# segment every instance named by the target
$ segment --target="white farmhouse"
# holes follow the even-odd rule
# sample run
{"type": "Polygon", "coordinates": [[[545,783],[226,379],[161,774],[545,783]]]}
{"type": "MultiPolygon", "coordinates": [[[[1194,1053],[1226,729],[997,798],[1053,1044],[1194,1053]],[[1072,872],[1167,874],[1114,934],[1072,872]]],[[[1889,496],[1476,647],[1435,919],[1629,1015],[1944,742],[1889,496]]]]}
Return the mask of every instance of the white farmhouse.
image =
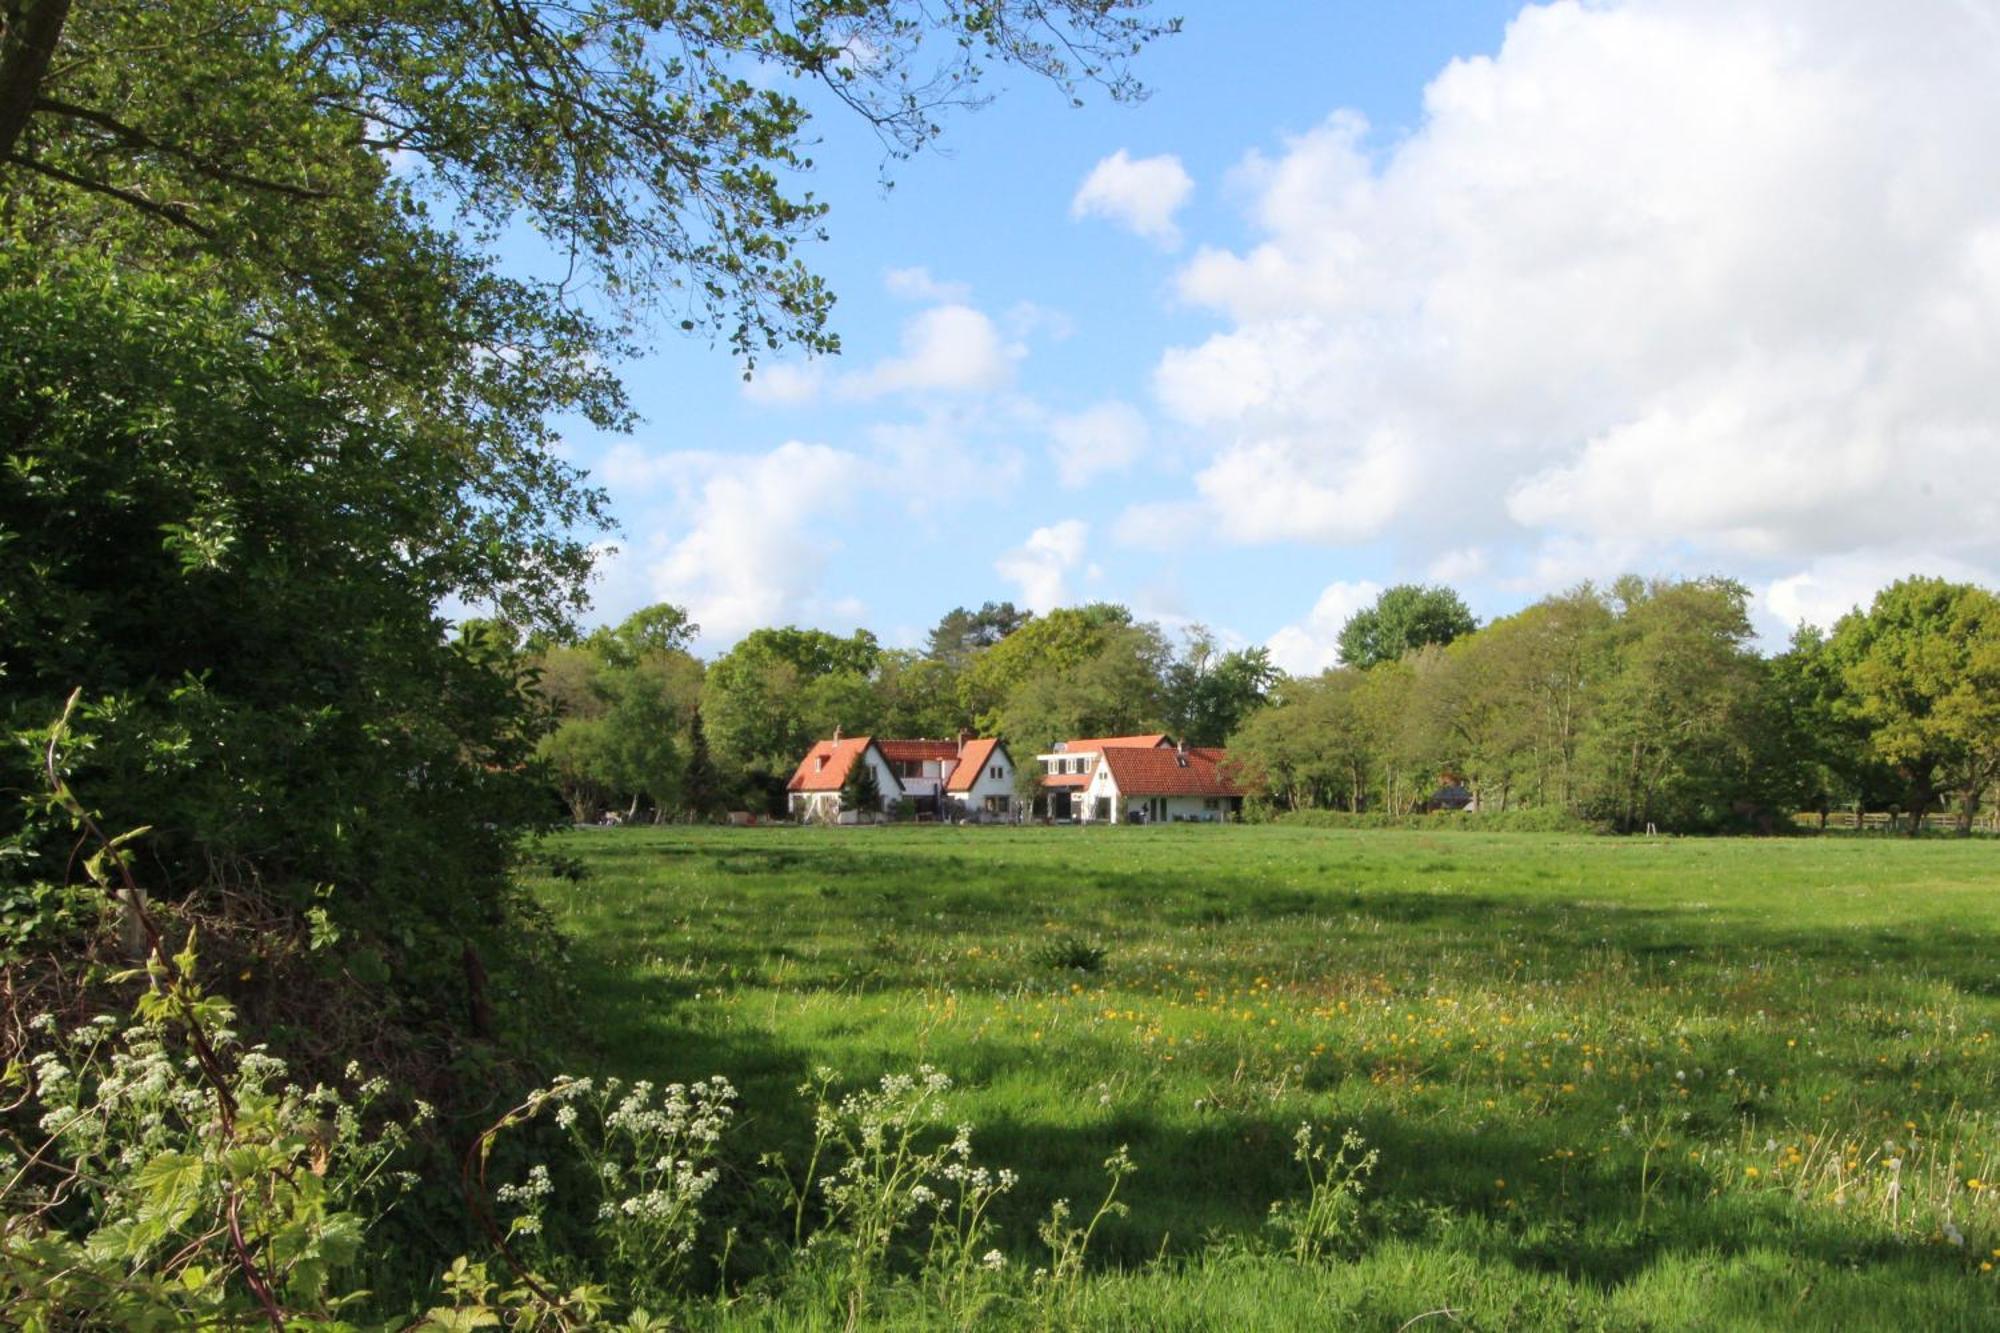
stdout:
{"type": "Polygon", "coordinates": [[[1112,748],[1157,748],[1171,746],[1171,739],[1164,732],[1139,735],[1074,739],[1056,742],[1054,749],[1035,758],[1042,769],[1043,810],[1052,820],[1065,821],[1083,817],[1084,796],[1091,784],[1103,751],[1112,748]]]}
{"type": "Polygon", "coordinates": [[[798,819],[818,819],[846,815],[849,819],[881,812],[843,811],[840,794],[855,764],[867,764],[874,772],[883,812],[895,809],[900,801],[909,799],[918,815],[977,819],[1012,818],[1014,766],[1001,741],[961,735],[957,740],[844,738],[837,731],[832,739],[816,742],[787,783],[789,814],[798,819]]]}
{"type": "Polygon", "coordinates": [[[965,740],[962,751],[945,785],[947,814],[956,806],[958,815],[979,820],[1012,819],[1016,809],[1014,765],[1003,743],[995,737],[965,740]]]}
{"type": "Polygon", "coordinates": [[[1108,747],[1102,750],[1083,795],[1080,815],[1085,822],[1133,823],[1224,822],[1241,812],[1244,793],[1231,770],[1225,750],[1181,745],[1174,747],[1108,747]]]}
{"type": "Polygon", "coordinates": [[[869,737],[842,738],[837,731],[831,740],[817,742],[801,761],[787,784],[788,812],[797,819],[830,819],[842,815],[878,814],[894,806],[904,793],[899,775],[879,744],[869,737]],[[870,766],[883,801],[880,810],[871,812],[843,811],[841,791],[856,763],[870,766]]]}

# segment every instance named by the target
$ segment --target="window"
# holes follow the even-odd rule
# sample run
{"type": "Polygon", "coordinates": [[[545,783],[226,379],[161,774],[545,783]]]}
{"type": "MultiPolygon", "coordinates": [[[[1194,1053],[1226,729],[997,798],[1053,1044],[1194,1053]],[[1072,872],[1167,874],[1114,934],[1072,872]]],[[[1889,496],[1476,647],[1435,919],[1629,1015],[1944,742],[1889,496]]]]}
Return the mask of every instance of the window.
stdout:
{"type": "Polygon", "coordinates": [[[821,755],[816,758],[815,772],[823,771],[827,762],[827,756],[821,755]]]}
{"type": "Polygon", "coordinates": [[[1204,801],[1204,809],[1211,810],[1216,810],[1220,808],[1220,801],[1216,798],[1206,798],[1204,801]]]}
{"type": "Polygon", "coordinates": [[[989,768],[988,772],[990,777],[996,780],[1004,780],[1006,774],[1003,766],[995,765],[989,768]]]}

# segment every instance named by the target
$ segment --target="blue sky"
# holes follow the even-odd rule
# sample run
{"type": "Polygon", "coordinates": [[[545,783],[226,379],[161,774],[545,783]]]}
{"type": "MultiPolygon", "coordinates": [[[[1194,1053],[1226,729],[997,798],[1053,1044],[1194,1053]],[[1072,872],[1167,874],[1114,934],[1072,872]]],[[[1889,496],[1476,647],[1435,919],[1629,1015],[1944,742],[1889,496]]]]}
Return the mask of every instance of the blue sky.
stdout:
{"type": "Polygon", "coordinates": [[[945,151],[898,164],[885,194],[877,145],[857,124],[824,120],[813,188],[831,203],[830,240],[808,256],[837,292],[842,357],[768,364],[748,387],[725,351],[668,334],[625,374],[644,424],[627,438],[572,431],[567,447],[610,493],[624,530],[597,586],[598,620],[662,599],[689,605],[712,652],[758,624],[801,623],[910,643],[953,605],[1119,600],[1171,627],[1198,620],[1303,672],[1329,664],[1340,620],[1385,583],[1449,581],[1486,617],[1591,576],[1725,572],[1752,586],[1764,630],[1831,617],[1894,577],[1920,570],[1993,582],[2000,527],[1990,476],[2000,427],[2000,176],[1984,143],[2000,116],[2000,29],[1980,7],[1947,0],[1889,8],[1856,0],[1666,0],[1548,4],[1366,3],[1188,5],[1183,31],[1142,58],[1149,100],[1071,109],[1052,88],[1009,74],[994,105],[949,122],[945,151]]]}

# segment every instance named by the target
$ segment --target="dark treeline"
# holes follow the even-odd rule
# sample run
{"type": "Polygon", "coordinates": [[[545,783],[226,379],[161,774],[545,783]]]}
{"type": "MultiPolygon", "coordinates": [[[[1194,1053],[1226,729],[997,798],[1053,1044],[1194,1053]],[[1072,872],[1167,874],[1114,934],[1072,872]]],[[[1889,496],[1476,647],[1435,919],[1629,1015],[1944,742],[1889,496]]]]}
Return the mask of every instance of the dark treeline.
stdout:
{"type": "Polygon", "coordinates": [[[1097,604],[1031,616],[1006,603],[950,611],[919,650],[884,649],[864,630],[847,637],[795,627],[757,630],[709,664],[688,651],[695,629],[676,607],[655,607],[571,645],[531,645],[519,656],[549,706],[552,728],[540,747],[573,817],[708,818],[724,808],[779,809],[784,779],[812,741],[833,733],[949,737],[962,729],[1003,736],[1024,755],[1066,736],[1166,731],[1200,745],[1229,744],[1245,777],[1272,808],[1411,814],[1445,781],[1463,785],[1482,811],[1549,810],[1628,830],[1651,826],[1684,831],[1778,828],[1798,812],[1848,808],[1921,814],[1950,807],[1968,829],[2000,775],[2000,604],[1983,588],[1909,579],[1826,631],[1803,626],[1785,652],[1766,657],[1755,649],[1745,588],[1724,578],[1658,582],[1628,577],[1555,595],[1481,628],[1450,589],[1399,586],[1347,622],[1339,638],[1343,664],[1314,677],[1285,678],[1261,647],[1225,651],[1199,626],[1177,643],[1121,606],[1097,604]]]}

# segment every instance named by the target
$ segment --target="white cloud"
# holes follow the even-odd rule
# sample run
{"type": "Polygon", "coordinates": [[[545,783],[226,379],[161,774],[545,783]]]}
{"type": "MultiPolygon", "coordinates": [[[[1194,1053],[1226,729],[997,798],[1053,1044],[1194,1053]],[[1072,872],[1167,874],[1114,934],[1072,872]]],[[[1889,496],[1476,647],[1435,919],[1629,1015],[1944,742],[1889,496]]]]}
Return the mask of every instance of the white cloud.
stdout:
{"type": "Polygon", "coordinates": [[[903,327],[900,354],[883,360],[869,369],[844,377],[838,388],[843,397],[867,399],[891,393],[960,393],[997,389],[1009,383],[1022,350],[1004,339],[992,320],[980,310],[958,303],[931,307],[913,316],[903,327]]]}
{"type": "MultiPolygon", "coordinates": [[[[1404,564],[1541,582],[1590,552],[1788,581],[1838,556],[1896,561],[1919,532],[1927,555],[1982,569],[2000,565],[2000,489],[1988,482],[2000,439],[2000,156],[1990,152],[1990,126],[2000,122],[2000,32],[1972,6],[1940,0],[1885,6],[1865,0],[1562,0],[1522,11],[1497,55],[1453,62],[1427,88],[1423,123],[1393,145],[1376,146],[1360,118],[1345,112],[1240,168],[1258,237],[1242,249],[1201,248],[1181,267],[1178,295],[1227,321],[1211,339],[1162,354],[1154,388],[1164,410],[1199,431],[1210,454],[1196,488],[1233,541],[1387,542],[1404,564]]],[[[1881,583],[1909,571],[1893,564],[1869,572],[1881,583]]]]}
{"type": "Polygon", "coordinates": [[[610,614],[610,603],[630,599],[632,606],[667,600],[686,607],[702,627],[704,642],[727,643],[754,628],[825,614],[849,622],[859,614],[859,605],[822,599],[821,584],[828,557],[854,535],[853,512],[858,495],[876,481],[869,463],[853,454],[822,445],[791,441],[760,455],[668,452],[653,459],[654,474],[678,479],[679,498],[670,516],[606,574],[610,587],[599,598],[599,610],[610,614]]]}
{"type": "Polygon", "coordinates": [[[1020,589],[1020,600],[1030,609],[1040,613],[1062,606],[1068,599],[1068,575],[1082,563],[1089,527],[1081,520],[1069,519],[1033,531],[1023,545],[1005,553],[995,561],[994,569],[1004,578],[1017,584],[1020,589]]]}
{"type": "Polygon", "coordinates": [[[1171,154],[1135,159],[1123,148],[1098,162],[1076,191],[1071,206],[1072,218],[1094,217],[1109,219],[1167,249],[1179,245],[1181,235],[1173,217],[1191,195],[1194,183],[1177,157],[1171,154]]]}
{"type": "Polygon", "coordinates": [[[1124,470],[1141,457],[1149,440],[1145,418],[1129,404],[1111,399],[1074,414],[1057,416],[1049,423],[1050,453],[1062,486],[1069,488],[1081,487],[1099,475],[1124,470]]]}
{"type": "Polygon", "coordinates": [[[1373,581],[1363,580],[1354,582],[1340,581],[1327,585],[1303,621],[1281,628],[1267,642],[1274,665],[1293,675],[1315,675],[1339,663],[1338,633],[1355,613],[1373,605],[1384,589],[1373,581]]]}
{"type": "Polygon", "coordinates": [[[1781,646],[1801,623],[1828,630],[1848,612],[1869,607],[1877,593],[1900,578],[1916,575],[1996,586],[1996,568],[1975,566],[1953,558],[1912,550],[1866,550],[1819,558],[1803,569],[1770,581],[1758,590],[1757,620],[1768,645],[1781,646]]]}
{"type": "Polygon", "coordinates": [[[818,398],[826,379],[824,363],[815,361],[802,364],[788,363],[766,363],[758,367],[744,383],[742,391],[745,397],[754,402],[788,406],[806,403],[818,398]]]}
{"type": "Polygon", "coordinates": [[[970,287],[962,282],[937,280],[923,265],[889,270],[885,275],[884,284],[889,293],[900,298],[921,302],[943,304],[962,304],[970,298],[970,287]]]}

